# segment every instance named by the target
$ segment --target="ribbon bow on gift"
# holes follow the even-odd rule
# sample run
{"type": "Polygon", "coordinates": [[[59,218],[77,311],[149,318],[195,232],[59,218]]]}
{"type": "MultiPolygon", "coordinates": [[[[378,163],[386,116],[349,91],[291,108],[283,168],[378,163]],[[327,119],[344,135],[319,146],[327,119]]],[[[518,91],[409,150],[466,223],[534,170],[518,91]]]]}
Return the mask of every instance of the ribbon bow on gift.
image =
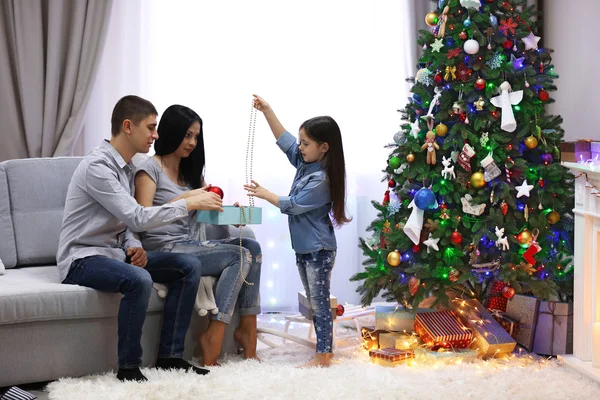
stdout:
{"type": "Polygon", "coordinates": [[[456,66],[446,66],[445,70],[445,74],[444,79],[448,81],[451,75],[453,80],[456,79],[456,66]]]}
{"type": "Polygon", "coordinates": [[[550,355],[554,354],[554,328],[555,324],[559,326],[562,324],[562,319],[559,317],[568,317],[572,315],[572,312],[564,315],[555,314],[556,310],[557,302],[555,301],[548,301],[548,307],[549,311],[540,311],[539,314],[546,314],[551,315],[552,320],[550,344],[550,355]]]}

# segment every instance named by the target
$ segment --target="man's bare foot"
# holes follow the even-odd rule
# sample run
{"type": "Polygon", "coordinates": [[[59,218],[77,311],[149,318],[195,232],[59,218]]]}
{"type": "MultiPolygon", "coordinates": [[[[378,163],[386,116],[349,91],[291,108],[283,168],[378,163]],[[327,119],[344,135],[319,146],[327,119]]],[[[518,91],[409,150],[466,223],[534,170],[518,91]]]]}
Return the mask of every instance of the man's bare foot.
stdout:
{"type": "Polygon", "coordinates": [[[331,358],[333,358],[333,353],[328,353],[330,354],[317,354],[310,360],[301,366],[296,367],[298,368],[302,368],[321,367],[329,367],[331,364],[331,358]]]}
{"type": "Polygon", "coordinates": [[[248,332],[241,328],[237,328],[234,333],[235,340],[241,344],[243,349],[244,357],[246,359],[254,359],[260,361],[256,353],[257,339],[256,334],[256,330],[248,332]]]}
{"type": "Polygon", "coordinates": [[[220,365],[217,362],[220,352],[223,340],[223,334],[215,334],[210,328],[201,334],[199,338],[199,342],[202,353],[203,362],[205,366],[216,366],[220,365]]]}

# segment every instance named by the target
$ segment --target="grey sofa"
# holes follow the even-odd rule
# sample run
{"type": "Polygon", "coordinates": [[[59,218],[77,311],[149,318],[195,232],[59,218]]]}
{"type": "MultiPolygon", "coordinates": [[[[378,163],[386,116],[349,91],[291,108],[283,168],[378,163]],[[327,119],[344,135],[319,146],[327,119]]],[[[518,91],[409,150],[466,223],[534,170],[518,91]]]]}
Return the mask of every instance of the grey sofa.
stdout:
{"type": "MultiPolygon", "coordinates": [[[[71,176],[81,159],[76,157],[8,160],[0,164],[0,258],[6,266],[5,274],[0,276],[0,387],[25,383],[50,381],[62,377],[100,373],[117,368],[117,314],[121,295],[100,292],[90,288],[60,284],[55,258],[66,193],[71,176]]],[[[142,338],[144,366],[152,365],[156,356],[162,319],[163,300],[154,291],[150,300],[142,338]]],[[[191,326],[186,339],[186,358],[190,359],[196,350],[196,337],[208,324],[207,318],[194,313],[191,326]]],[[[237,311],[232,322],[228,327],[223,346],[223,353],[232,353],[238,349],[232,336],[238,320],[237,311]]],[[[207,234],[208,239],[217,239],[240,233],[235,228],[208,226],[207,234]]],[[[251,229],[246,227],[243,235],[253,237],[251,229]]]]}

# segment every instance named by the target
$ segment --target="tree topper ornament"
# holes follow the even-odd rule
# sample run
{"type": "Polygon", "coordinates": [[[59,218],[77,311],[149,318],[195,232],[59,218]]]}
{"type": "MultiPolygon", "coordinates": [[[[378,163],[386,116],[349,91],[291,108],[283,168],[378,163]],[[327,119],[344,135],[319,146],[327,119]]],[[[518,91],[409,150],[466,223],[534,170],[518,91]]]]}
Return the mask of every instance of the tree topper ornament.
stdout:
{"type": "Polygon", "coordinates": [[[506,81],[504,81],[499,88],[501,94],[490,99],[491,103],[495,106],[502,109],[501,128],[505,131],[512,132],[516,129],[517,125],[513,112],[512,105],[516,105],[520,103],[523,97],[523,91],[512,92],[510,84],[506,81]]]}

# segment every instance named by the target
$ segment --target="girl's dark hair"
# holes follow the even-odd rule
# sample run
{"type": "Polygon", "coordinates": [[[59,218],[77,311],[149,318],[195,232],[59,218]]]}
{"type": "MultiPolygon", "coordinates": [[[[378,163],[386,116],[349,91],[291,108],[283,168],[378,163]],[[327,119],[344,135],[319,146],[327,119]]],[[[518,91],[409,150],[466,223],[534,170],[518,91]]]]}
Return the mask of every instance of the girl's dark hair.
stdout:
{"type": "Polygon", "coordinates": [[[322,162],[324,168],[327,174],[329,181],[330,196],[333,204],[331,212],[335,225],[340,226],[351,221],[351,218],[346,217],[345,212],[346,182],[345,162],[340,128],[334,119],[328,116],[320,116],[309,119],[301,124],[300,129],[304,129],[307,136],[318,143],[328,143],[329,149],[322,162]]]}
{"type": "Polygon", "coordinates": [[[188,130],[193,123],[198,121],[200,125],[200,129],[196,147],[187,158],[182,158],[180,162],[178,179],[194,189],[201,187],[205,165],[205,154],[203,138],[203,124],[202,120],[198,114],[189,108],[181,105],[172,105],[166,109],[161,118],[157,129],[159,137],[155,142],[154,148],[157,155],[162,156],[175,152],[182,142],[188,130]]]}

